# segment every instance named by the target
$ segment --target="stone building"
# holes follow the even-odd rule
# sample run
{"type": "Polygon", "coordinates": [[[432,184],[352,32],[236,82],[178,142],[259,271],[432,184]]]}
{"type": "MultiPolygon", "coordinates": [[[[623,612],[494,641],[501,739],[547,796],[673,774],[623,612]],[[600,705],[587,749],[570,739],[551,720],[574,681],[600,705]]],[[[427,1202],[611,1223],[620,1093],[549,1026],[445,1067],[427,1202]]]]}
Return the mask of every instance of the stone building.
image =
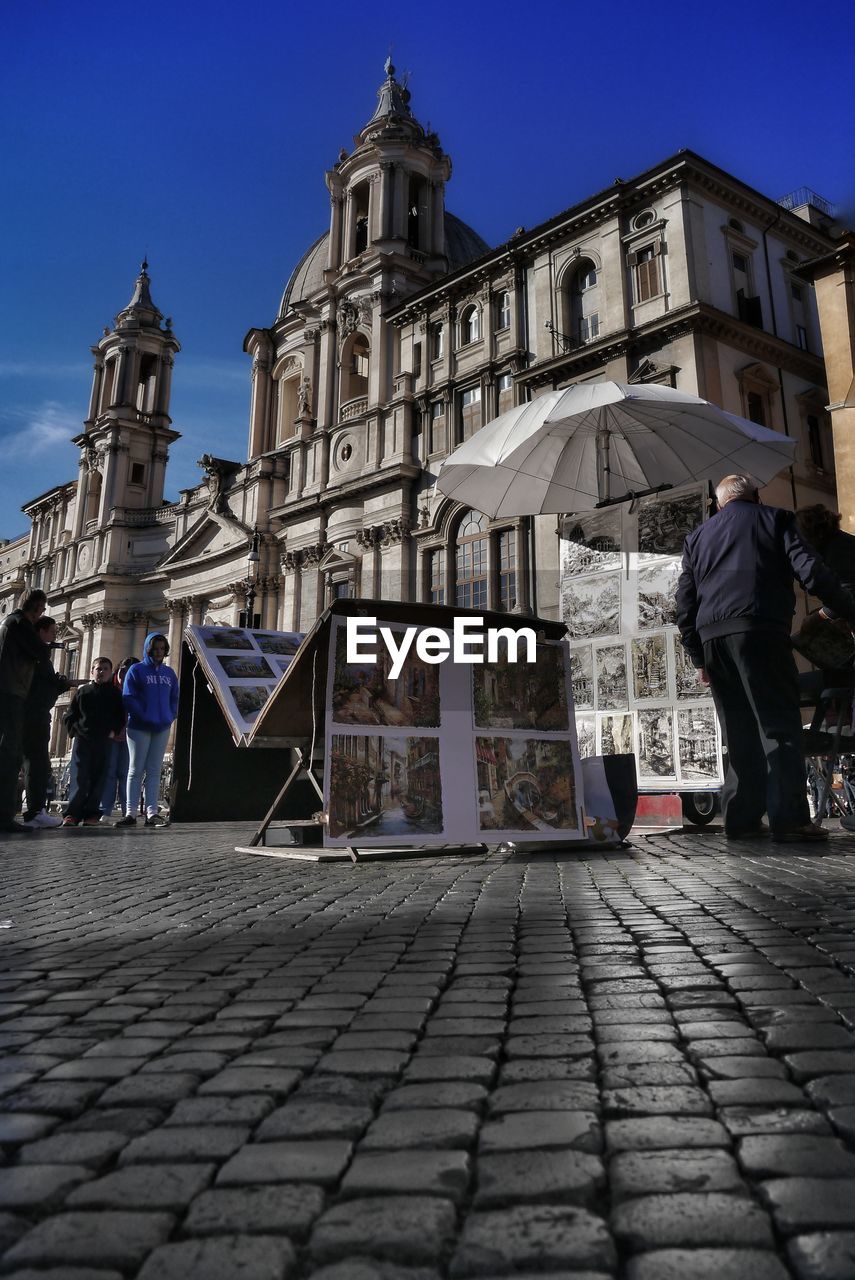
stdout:
{"type": "Polygon", "coordinates": [[[786,505],[835,500],[834,463],[815,293],[799,269],[834,250],[831,217],[815,196],[776,202],[687,150],[588,198],[494,249],[445,208],[452,162],[415,114],[389,62],[374,113],[326,175],[330,223],[295,266],[272,325],[250,329],[243,346],[251,359],[248,447],[235,438],[235,459],[202,456],[203,480],[169,505],[162,500],[169,444],[177,438],[169,416],[170,382],[178,341],[153,300],[145,262],[130,301],[96,345],[92,400],[80,435],[78,478],[24,504],[32,526],[28,537],[0,547],[0,617],[23,585],[43,585],[81,673],[93,655],[139,653],[143,635],[154,626],[167,632],[175,650],[185,624],[250,622],[304,632],[331,599],[343,595],[424,600],[558,616],[557,518],[492,521],[432,493],[437,468],[448,452],[499,413],[544,391],[589,379],[668,383],[798,438],[797,465],[767,488],[769,500],[786,505]]]}

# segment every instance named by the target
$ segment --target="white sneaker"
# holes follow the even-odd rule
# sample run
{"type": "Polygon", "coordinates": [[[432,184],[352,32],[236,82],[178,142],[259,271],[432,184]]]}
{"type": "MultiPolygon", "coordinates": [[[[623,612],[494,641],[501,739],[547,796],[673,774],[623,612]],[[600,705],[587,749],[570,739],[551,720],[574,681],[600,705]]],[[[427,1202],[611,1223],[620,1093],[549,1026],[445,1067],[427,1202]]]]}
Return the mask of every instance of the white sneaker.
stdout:
{"type": "Polygon", "coordinates": [[[62,819],[48,814],[43,810],[31,819],[27,825],[34,828],[54,828],[62,825],[62,819]]]}

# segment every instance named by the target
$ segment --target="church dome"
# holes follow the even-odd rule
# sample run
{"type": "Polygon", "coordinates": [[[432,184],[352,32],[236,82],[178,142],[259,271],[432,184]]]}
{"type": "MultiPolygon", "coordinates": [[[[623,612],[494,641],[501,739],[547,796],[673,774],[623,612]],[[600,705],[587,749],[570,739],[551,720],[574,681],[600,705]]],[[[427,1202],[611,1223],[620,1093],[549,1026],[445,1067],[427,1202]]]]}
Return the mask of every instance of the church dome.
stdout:
{"type": "MultiPolygon", "coordinates": [[[[303,255],[291,275],[286,285],[279,308],[278,319],[283,319],[293,304],[308,300],[323,286],[329,235],[328,230],[316,240],[303,255]]],[[[490,252],[490,246],[469,226],[451,213],[445,212],[445,241],[450,273],[455,271],[485,254],[490,252]]]]}

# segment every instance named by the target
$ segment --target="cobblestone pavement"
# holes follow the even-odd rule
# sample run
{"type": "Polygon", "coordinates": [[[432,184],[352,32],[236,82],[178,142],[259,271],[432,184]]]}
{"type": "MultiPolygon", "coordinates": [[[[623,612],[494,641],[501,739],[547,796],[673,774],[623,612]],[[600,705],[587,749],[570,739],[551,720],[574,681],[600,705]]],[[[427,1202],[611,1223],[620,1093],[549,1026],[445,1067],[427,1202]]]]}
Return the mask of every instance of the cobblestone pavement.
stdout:
{"type": "Polygon", "coordinates": [[[840,1280],[855,1275],[855,840],[836,831],[828,848],[726,843],[721,835],[652,836],[609,854],[454,855],[323,866],[234,853],[248,831],[217,825],[156,830],[48,832],[6,839],[0,981],[0,1272],[25,1280],[174,1280],[425,1280],[514,1277],[650,1280],[840,1280]]]}

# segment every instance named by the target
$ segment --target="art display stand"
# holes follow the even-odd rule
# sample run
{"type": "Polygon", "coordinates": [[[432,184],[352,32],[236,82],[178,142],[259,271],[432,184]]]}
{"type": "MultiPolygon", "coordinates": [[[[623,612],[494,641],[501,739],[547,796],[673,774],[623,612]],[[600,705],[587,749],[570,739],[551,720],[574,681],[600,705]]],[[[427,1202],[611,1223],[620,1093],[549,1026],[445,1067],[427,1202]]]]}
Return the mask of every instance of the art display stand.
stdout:
{"type": "Polygon", "coordinates": [[[644,793],[717,791],[723,783],[721,735],[709,688],[704,686],[686,654],[677,631],[675,594],[685,536],[707,519],[709,496],[707,484],[692,484],[564,518],[561,543],[561,598],[571,652],[573,692],[581,757],[631,752],[636,756],[639,790],[644,793]]]}
{"type": "Polygon", "coordinates": [[[568,653],[562,624],[542,619],[428,605],[345,599],[332,604],[305,637],[230,628],[187,628],[186,639],[208,694],[228,720],[238,753],[256,762],[287,750],[288,764],[256,813],[266,811],[245,851],[295,857],[359,857],[479,848],[489,845],[566,844],[619,839],[625,832],[605,787],[593,787],[599,813],[585,809],[585,784],[577,747],[568,653]],[[503,630],[490,661],[427,663],[411,646],[396,668],[392,650],[428,627],[451,643],[456,619],[481,619],[483,636],[492,628],[503,630]],[[362,620],[363,648],[358,661],[347,661],[347,620],[362,620]],[[530,630],[534,662],[525,661],[525,644],[519,645],[519,661],[512,660],[521,628],[530,630]],[[278,681],[271,669],[273,654],[283,670],[278,681]],[[392,646],[382,643],[376,628],[386,628],[392,646]]]}

